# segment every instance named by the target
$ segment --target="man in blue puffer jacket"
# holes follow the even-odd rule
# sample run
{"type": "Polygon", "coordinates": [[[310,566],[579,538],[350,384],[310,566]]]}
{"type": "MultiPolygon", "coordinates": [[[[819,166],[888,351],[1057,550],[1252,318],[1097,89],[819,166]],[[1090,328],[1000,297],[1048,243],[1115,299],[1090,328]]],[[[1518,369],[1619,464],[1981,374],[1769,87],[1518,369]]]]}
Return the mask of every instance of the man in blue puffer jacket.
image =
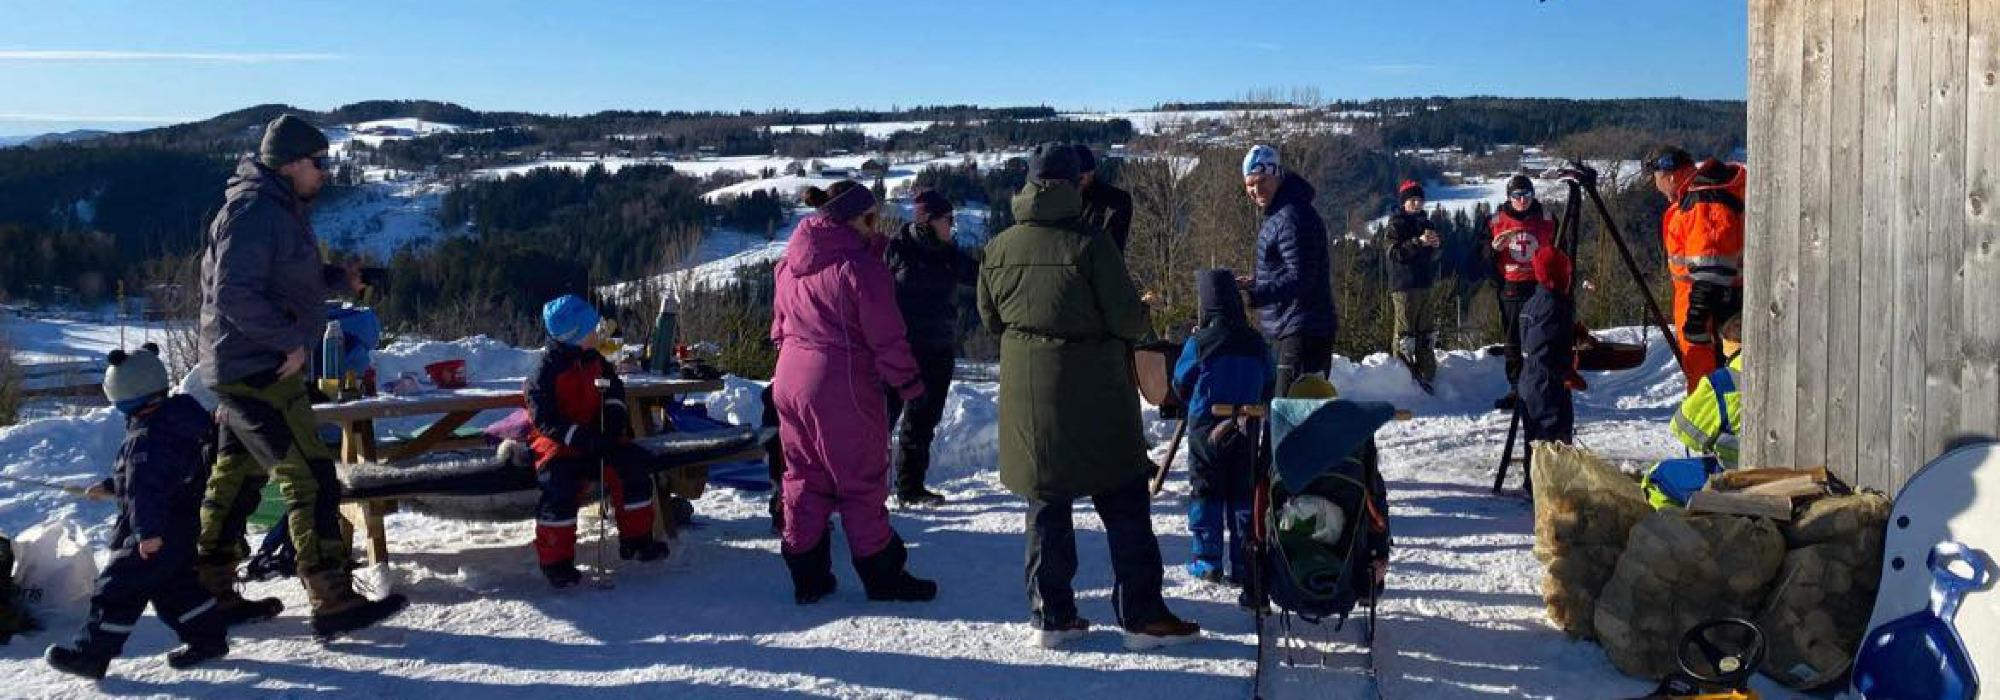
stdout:
{"type": "Polygon", "coordinates": [[[1277,392],[1282,396],[1296,379],[1306,373],[1326,373],[1330,367],[1337,322],[1332,290],[1329,251],[1325,225],[1312,204],[1316,191],[1302,176],[1281,169],[1277,150],[1267,145],[1255,145],[1246,156],[1242,168],[1247,192],[1265,217],[1258,234],[1255,275],[1238,278],[1238,283],[1248,288],[1250,304],[1258,309],[1264,332],[1273,339],[1278,361],[1277,392]]]}

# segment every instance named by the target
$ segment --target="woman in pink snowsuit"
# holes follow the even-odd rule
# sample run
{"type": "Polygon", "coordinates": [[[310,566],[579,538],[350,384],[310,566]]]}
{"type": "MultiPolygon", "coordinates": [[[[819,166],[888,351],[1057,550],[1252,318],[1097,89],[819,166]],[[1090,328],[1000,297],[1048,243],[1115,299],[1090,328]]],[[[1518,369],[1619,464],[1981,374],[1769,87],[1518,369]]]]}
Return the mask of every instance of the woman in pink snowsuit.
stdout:
{"type": "Polygon", "coordinates": [[[921,394],[922,386],[895,298],[893,277],[881,258],[885,239],[873,232],[875,199],[868,189],[853,181],[841,181],[825,191],[809,187],[804,200],[818,210],[799,223],[776,270],[776,290],[771,337],[780,352],[772,384],[784,459],[782,551],[800,604],[815,602],[834,591],[829,535],[831,514],[839,512],[855,567],[870,600],[930,601],[936,594],[936,583],[912,577],[905,569],[906,548],[887,521],[889,426],[883,390],[898,392],[906,402],[921,394]]]}

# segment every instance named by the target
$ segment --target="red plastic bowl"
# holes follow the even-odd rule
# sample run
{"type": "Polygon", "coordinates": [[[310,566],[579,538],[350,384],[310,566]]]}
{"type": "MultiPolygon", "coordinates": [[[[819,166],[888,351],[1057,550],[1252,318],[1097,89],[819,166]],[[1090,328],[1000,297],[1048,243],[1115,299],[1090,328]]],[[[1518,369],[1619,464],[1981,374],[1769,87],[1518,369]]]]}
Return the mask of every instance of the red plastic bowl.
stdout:
{"type": "Polygon", "coordinates": [[[425,366],[425,372],[437,388],[450,389],[462,388],[467,385],[466,364],[464,360],[449,360],[429,364],[425,366]]]}

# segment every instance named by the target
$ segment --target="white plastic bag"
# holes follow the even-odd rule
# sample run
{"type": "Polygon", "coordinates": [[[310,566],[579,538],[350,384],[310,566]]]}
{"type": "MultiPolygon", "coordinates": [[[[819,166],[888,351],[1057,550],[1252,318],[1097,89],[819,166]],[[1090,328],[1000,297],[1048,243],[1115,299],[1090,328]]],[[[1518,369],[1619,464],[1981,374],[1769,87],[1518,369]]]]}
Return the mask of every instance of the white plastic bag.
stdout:
{"type": "Polygon", "coordinates": [[[56,518],[26,529],[14,542],[16,558],[16,583],[21,589],[28,608],[44,619],[57,618],[79,619],[87,615],[98,571],[98,567],[84,530],[68,518],[56,518]]]}
{"type": "Polygon", "coordinates": [[[1313,530],[1311,535],[1313,539],[1329,546],[1337,546],[1340,535],[1345,525],[1345,512],[1338,505],[1320,496],[1305,494],[1296,496],[1287,501],[1280,511],[1280,528],[1288,530],[1307,522],[1311,523],[1313,530]]]}

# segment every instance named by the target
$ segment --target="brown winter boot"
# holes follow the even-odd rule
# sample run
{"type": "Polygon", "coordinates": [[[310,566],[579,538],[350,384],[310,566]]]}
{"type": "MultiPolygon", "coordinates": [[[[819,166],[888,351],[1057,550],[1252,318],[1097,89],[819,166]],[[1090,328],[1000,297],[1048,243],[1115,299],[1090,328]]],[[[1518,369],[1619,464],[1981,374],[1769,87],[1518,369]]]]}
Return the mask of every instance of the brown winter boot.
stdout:
{"type": "Polygon", "coordinates": [[[401,594],[391,594],[379,600],[370,600],[353,590],[351,575],[343,565],[311,574],[300,572],[312,609],[311,623],[316,637],[324,642],[345,633],[371,626],[399,612],[408,602],[401,594]]]}
{"type": "Polygon", "coordinates": [[[215,614],[225,628],[242,624],[272,619],[282,612],[283,604],[277,597],[254,600],[245,599],[236,589],[236,562],[223,560],[202,560],[195,565],[198,582],[216,601],[215,614]]]}

